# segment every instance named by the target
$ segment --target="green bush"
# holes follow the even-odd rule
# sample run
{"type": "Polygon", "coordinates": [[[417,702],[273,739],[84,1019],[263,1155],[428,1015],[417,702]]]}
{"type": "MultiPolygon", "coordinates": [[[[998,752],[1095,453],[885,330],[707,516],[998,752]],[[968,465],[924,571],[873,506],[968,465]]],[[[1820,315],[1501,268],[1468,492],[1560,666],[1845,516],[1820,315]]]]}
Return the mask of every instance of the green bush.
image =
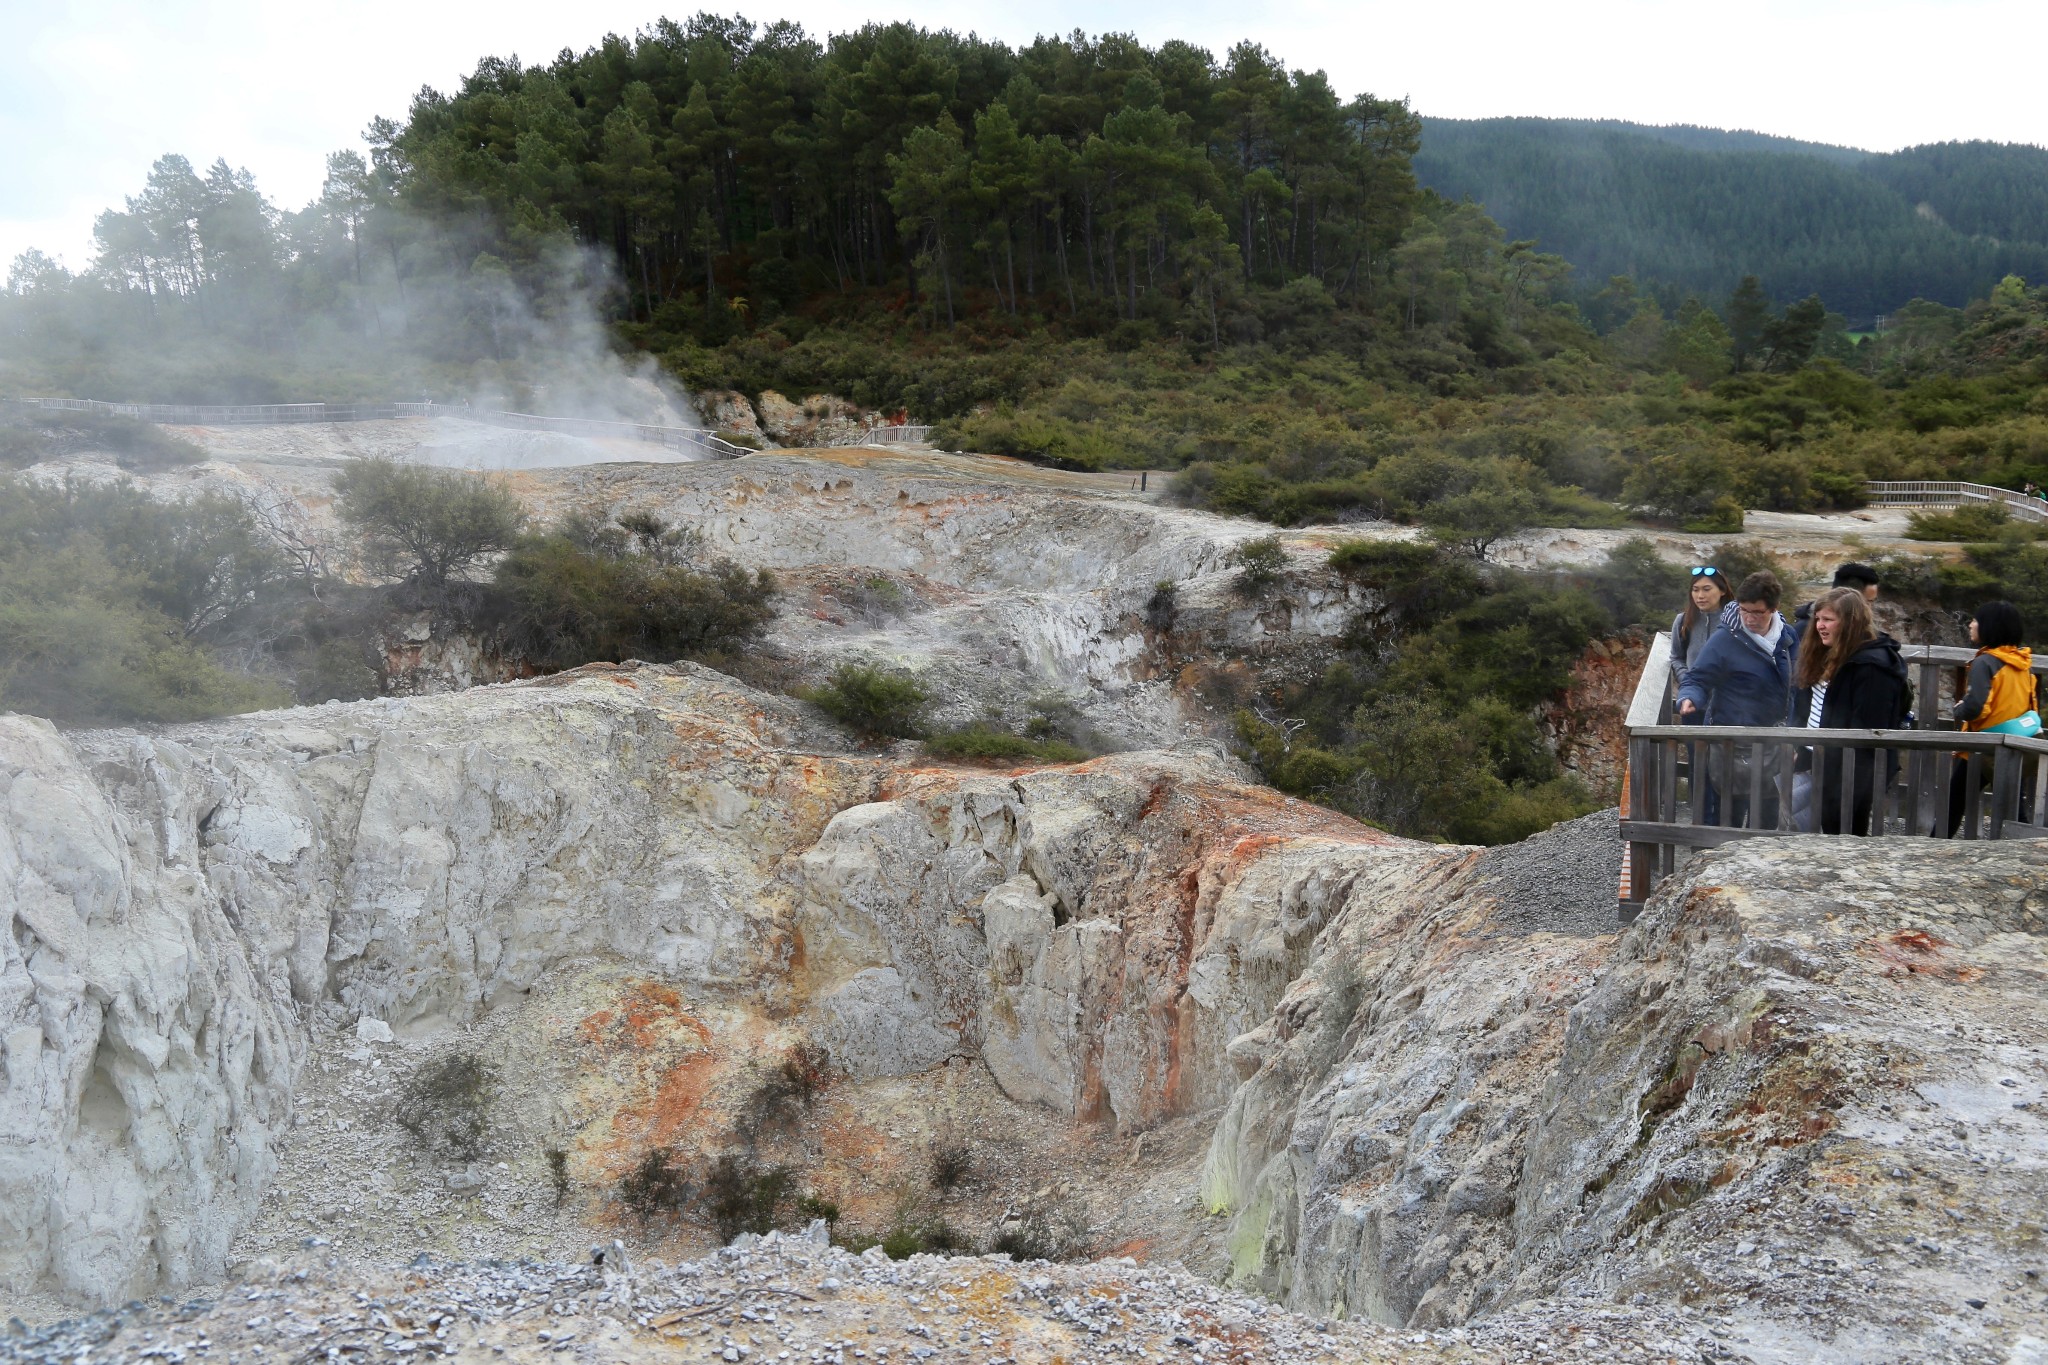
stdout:
{"type": "Polygon", "coordinates": [[[1920,541],[1979,542],[1994,540],[2012,521],[2004,505],[1994,502],[1978,504],[1964,504],[1945,511],[1914,512],[1908,518],[1907,538],[1920,541]]]}
{"type": "Polygon", "coordinates": [[[793,1172],[783,1165],[763,1169],[751,1157],[726,1153],[717,1158],[704,1179],[705,1214],[725,1242],[744,1232],[763,1234],[774,1229],[795,1177],[793,1172]]]}
{"type": "Polygon", "coordinates": [[[1483,570],[1468,558],[1450,555],[1431,544],[1395,541],[1347,541],[1332,549],[1328,565],[1374,593],[1378,603],[1355,628],[1381,641],[1421,629],[1470,604],[1487,590],[1483,570]]]}
{"type": "Polygon", "coordinates": [[[71,724],[180,721],[286,704],[290,695],[274,682],[236,674],[218,663],[208,644],[281,587],[281,567],[238,502],[202,496],[185,502],[159,502],[128,484],[56,484],[0,475],[0,706],[71,724]]]}
{"type": "Polygon", "coordinates": [[[425,587],[437,588],[463,576],[489,558],[513,546],[524,522],[524,511],[513,493],[483,475],[363,458],[345,465],[335,478],[338,516],[362,536],[366,561],[375,571],[425,587]]]}
{"type": "Polygon", "coordinates": [[[1897,554],[1877,557],[1871,561],[1871,567],[1878,573],[1880,585],[1885,594],[1906,599],[1938,600],[1942,593],[1941,571],[1948,565],[1934,556],[1897,554]]]}
{"type": "Polygon", "coordinates": [[[1239,571],[1232,586],[1241,597],[1254,598],[1262,596],[1280,581],[1286,566],[1285,550],[1277,536],[1265,536],[1242,543],[1232,551],[1229,558],[1239,571]]]}
{"type": "Polygon", "coordinates": [[[1458,546],[1482,561],[1495,542],[1511,536],[1537,522],[1541,514],[1539,500],[1525,488],[1504,479],[1494,479],[1473,488],[1432,501],[1423,508],[1420,516],[1433,537],[1446,544],[1458,546]]]}
{"type": "Polygon", "coordinates": [[[2019,610],[2033,640],[2048,638],[2048,561],[2048,544],[2006,538],[1996,542],[1966,547],[1964,564],[1946,566],[1942,572],[1943,602],[1956,610],[1969,610],[1985,600],[2003,599],[2012,602],[2019,610]]]}
{"type": "Polygon", "coordinates": [[[986,721],[975,721],[966,726],[933,735],[927,742],[928,751],[937,756],[961,761],[1004,764],[1024,762],[1063,764],[1083,761],[1091,756],[1086,749],[1056,738],[1035,739],[1010,733],[986,721]]]}
{"type": "Polygon", "coordinates": [[[816,1219],[826,1222],[828,1226],[836,1225],[842,1213],[838,1204],[813,1192],[806,1192],[797,1200],[797,1210],[800,1216],[807,1220],[816,1219]]]}
{"type": "Polygon", "coordinates": [[[765,571],[749,572],[725,560],[693,568],[671,561],[669,531],[629,536],[623,527],[575,527],[521,539],[495,568],[494,585],[503,593],[507,643],[519,656],[544,669],[570,668],[594,660],[670,660],[730,649],[757,638],[773,618],[777,584],[765,571]]]}
{"type": "Polygon", "coordinates": [[[198,446],[156,424],[116,415],[79,411],[31,408],[0,412],[0,468],[19,468],[79,453],[113,454],[116,465],[129,471],[153,471],[203,462],[206,453],[198,446]]]}
{"type": "Polygon", "coordinates": [[[1563,575],[1564,582],[1581,588],[1605,609],[1614,625],[1666,628],[1673,614],[1682,609],[1691,582],[1687,567],[1665,561],[1648,539],[1632,537],[1609,551],[1602,564],[1592,569],[1563,575]]]}
{"type": "Polygon", "coordinates": [[[669,1147],[655,1147],[642,1154],[641,1158],[619,1178],[615,1190],[618,1199],[643,1227],[658,1217],[675,1215],[681,1211],[689,1195],[690,1187],[686,1176],[674,1166],[675,1153],[669,1147]]]}
{"type": "Polygon", "coordinates": [[[930,1180],[932,1188],[943,1194],[949,1194],[961,1184],[972,1170],[974,1162],[972,1148],[962,1136],[948,1132],[935,1139],[931,1149],[930,1180]]]}
{"type": "Polygon", "coordinates": [[[1705,514],[1685,520],[1681,528],[1691,533],[1714,534],[1727,534],[1740,533],[1745,527],[1746,515],[1742,503],[1732,496],[1724,495],[1715,499],[1705,514]]]}
{"type": "Polygon", "coordinates": [[[814,1102],[818,1094],[828,1082],[829,1059],[823,1047],[807,1041],[797,1044],[784,1053],[779,1062],[767,1069],[742,1108],[751,1130],[756,1132],[792,1125],[814,1102]]]}
{"type": "Polygon", "coordinates": [[[1661,611],[1660,587],[1630,582],[1639,573],[1665,585],[1675,581],[1644,541],[1625,543],[1600,568],[1581,575],[1533,576],[1486,569],[1434,546],[1394,542],[1350,542],[1332,551],[1331,564],[1376,592],[1346,638],[1350,652],[1280,700],[1284,713],[1300,724],[1285,727],[1246,708],[1235,714],[1242,749],[1270,784],[1405,835],[1487,843],[1511,841],[1594,808],[1594,796],[1562,772],[1533,715],[1533,707],[1561,689],[1589,640],[1612,625],[1611,608],[1637,615],[1661,611]]]}
{"type": "Polygon", "coordinates": [[[923,713],[929,697],[926,689],[911,677],[900,672],[859,665],[843,665],[835,670],[826,684],[805,690],[801,695],[836,720],[868,739],[917,737],[924,732],[923,713]]]}
{"type": "Polygon", "coordinates": [[[319,642],[297,674],[296,691],[301,703],[316,704],[332,700],[349,701],[375,696],[380,692],[381,676],[372,658],[372,651],[368,640],[350,636],[334,636],[319,642]]]}
{"type": "Polygon", "coordinates": [[[899,1261],[906,1260],[925,1251],[926,1243],[920,1230],[906,1226],[899,1225],[888,1230],[878,1244],[889,1259],[899,1261]]]}

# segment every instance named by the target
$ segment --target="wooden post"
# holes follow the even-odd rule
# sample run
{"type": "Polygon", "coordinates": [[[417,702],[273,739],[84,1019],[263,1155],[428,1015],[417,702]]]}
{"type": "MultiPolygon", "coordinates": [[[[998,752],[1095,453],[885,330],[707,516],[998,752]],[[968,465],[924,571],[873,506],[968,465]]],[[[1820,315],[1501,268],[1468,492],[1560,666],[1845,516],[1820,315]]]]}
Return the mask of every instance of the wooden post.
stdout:
{"type": "MultiPolygon", "coordinates": [[[[1651,819],[1653,774],[1649,770],[1654,741],[1632,737],[1629,742],[1629,815],[1632,820],[1645,821],[1651,819]]],[[[1630,877],[1629,900],[1639,906],[1648,899],[1654,888],[1659,847],[1651,843],[1631,842],[1630,847],[1630,877]]]]}
{"type": "Polygon", "coordinates": [[[2002,742],[1991,754],[1993,765],[1993,785],[1988,838],[1996,839],[2002,838],[2004,825],[2008,819],[2018,819],[2019,772],[2022,756],[2017,750],[2007,749],[2002,742]]]}
{"type": "Polygon", "coordinates": [[[1965,768],[1965,788],[1964,837],[1970,839],[1978,839],[1981,807],[1983,768],[1983,751],[1973,748],[1968,753],[1965,768]]]}

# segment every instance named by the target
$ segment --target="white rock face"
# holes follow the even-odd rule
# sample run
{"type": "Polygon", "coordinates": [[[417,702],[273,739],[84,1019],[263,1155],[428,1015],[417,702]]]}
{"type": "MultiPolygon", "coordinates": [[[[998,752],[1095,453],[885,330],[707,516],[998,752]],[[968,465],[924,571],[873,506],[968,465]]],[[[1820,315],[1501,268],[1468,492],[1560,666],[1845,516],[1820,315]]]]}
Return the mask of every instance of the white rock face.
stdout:
{"type": "Polygon", "coordinates": [[[605,669],[454,695],[306,708],[143,735],[119,730],[63,737],[42,721],[0,716],[0,900],[12,932],[1,942],[0,1283],[99,1303],[212,1278],[270,1176],[291,1120],[294,1073],[318,1021],[350,1027],[362,1043],[429,1036],[522,994],[559,962],[597,954],[692,988],[795,1008],[838,1067],[857,1077],[902,1076],[983,1051],[1011,1093],[1071,1114],[1132,1124],[1218,1100],[1227,1087],[1220,1043],[1278,999],[1291,942],[1327,913],[1330,877],[1311,846],[1343,859],[1385,841],[1335,816],[1240,787],[1236,766],[1199,753],[1119,755],[1075,769],[1000,775],[919,768],[893,782],[883,761],[834,755],[791,707],[700,668],[605,669]]]}
{"type": "MultiPolygon", "coordinates": [[[[116,802],[76,751],[42,721],[0,717],[0,891],[9,927],[0,941],[0,1041],[5,1041],[5,1089],[0,1091],[0,1278],[19,1288],[48,1284],[103,1302],[217,1274],[230,1237],[275,1168],[273,1144],[288,1118],[291,1074],[299,1044],[282,975],[259,971],[228,907],[204,879],[190,808],[212,785],[179,750],[167,748],[116,802]]],[[[273,852],[290,833],[266,824],[257,837],[273,852]]]]}
{"type": "Polygon", "coordinates": [[[340,1005],[366,1038],[434,1029],[521,991],[564,956],[610,952],[684,982],[757,981],[778,949],[778,894],[766,884],[778,858],[865,790],[865,765],[777,749],[799,733],[791,712],[705,672],[649,671],[403,702],[371,702],[242,718],[153,737],[114,731],[66,738],[40,720],[0,716],[0,907],[10,930],[0,941],[0,1283],[104,1303],[220,1275],[227,1245],[271,1176],[313,1007],[340,1005]]]}

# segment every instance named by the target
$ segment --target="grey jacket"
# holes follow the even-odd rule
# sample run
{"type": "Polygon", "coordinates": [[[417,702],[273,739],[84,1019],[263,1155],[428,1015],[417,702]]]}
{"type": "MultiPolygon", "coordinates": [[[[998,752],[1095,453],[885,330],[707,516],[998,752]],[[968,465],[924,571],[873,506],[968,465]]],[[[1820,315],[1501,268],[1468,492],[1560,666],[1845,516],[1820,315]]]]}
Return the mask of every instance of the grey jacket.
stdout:
{"type": "Polygon", "coordinates": [[[1674,616],[1670,634],[1673,646],[1673,665],[1682,672],[1695,666],[1709,638],[1722,627],[1722,622],[1716,617],[1709,617],[1703,620],[1689,639],[1683,637],[1682,631],[1685,613],[1681,611],[1674,616]]]}

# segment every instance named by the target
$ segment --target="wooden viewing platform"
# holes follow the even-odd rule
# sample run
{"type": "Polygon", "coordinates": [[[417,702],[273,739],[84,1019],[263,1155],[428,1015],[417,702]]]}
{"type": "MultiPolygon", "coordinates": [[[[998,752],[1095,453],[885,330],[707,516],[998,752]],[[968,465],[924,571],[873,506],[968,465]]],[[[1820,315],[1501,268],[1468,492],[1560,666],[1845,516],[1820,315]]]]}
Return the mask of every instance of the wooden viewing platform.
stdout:
{"type": "MultiPolygon", "coordinates": [[[[1796,834],[1792,798],[1795,760],[1802,750],[1813,750],[1811,773],[1818,780],[1830,754],[1839,771],[1837,810],[1823,815],[1846,833],[1860,825],[1855,774],[1867,782],[1869,837],[1943,837],[1950,817],[1955,755],[1965,755],[1961,823],[1954,837],[1972,839],[2048,838],[2048,738],[1962,732],[1939,714],[1948,710],[1943,674],[1968,667],[1974,649],[1909,644],[1901,651],[1914,677],[1917,729],[1845,730],[1681,725],[1673,723],[1676,686],[1669,633],[1660,631],[1642,670],[1625,724],[1628,763],[1623,783],[1621,916],[1632,920],[1659,881],[1673,874],[1683,853],[1740,839],[1796,834]],[[1695,782],[1695,771],[1728,775],[1715,782],[1695,782]]],[[[2033,672],[2048,675],[2048,659],[2036,658],[2033,672]]],[[[1824,793],[1817,789],[1813,798],[1817,813],[1824,793]]]]}

